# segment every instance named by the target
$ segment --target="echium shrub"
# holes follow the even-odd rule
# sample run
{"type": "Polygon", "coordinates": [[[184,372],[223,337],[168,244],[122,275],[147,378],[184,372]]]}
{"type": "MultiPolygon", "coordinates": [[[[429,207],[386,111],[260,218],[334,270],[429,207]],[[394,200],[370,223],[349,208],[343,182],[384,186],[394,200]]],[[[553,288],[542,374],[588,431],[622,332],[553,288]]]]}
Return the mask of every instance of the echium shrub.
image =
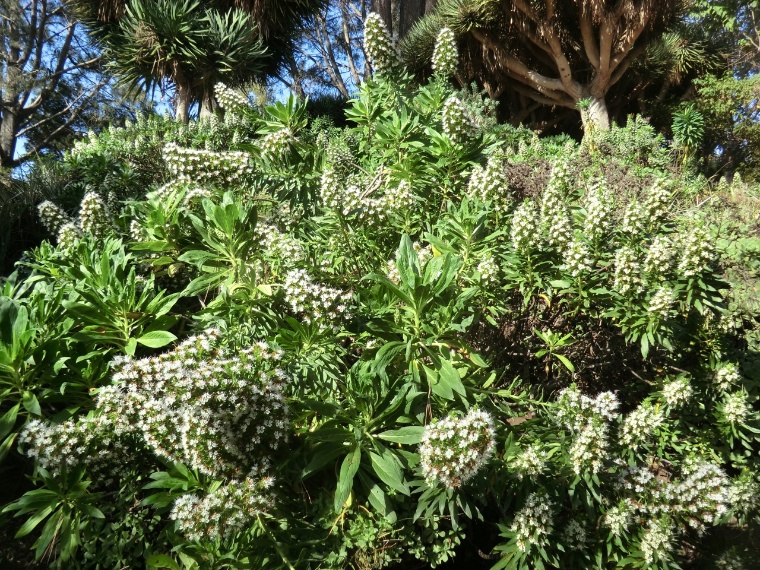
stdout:
{"type": "MultiPolygon", "coordinates": [[[[219,333],[213,329],[187,339],[172,351],[155,357],[135,360],[127,357],[116,362],[112,385],[101,389],[98,393],[94,417],[59,424],[29,423],[20,440],[28,453],[47,469],[55,471],[80,464],[117,468],[132,456],[123,449],[134,449],[134,441],[142,441],[146,448],[165,461],[184,463],[211,477],[224,480],[243,480],[266,477],[271,457],[288,439],[287,410],[282,390],[287,375],[275,365],[281,354],[263,342],[232,353],[221,346],[219,333]]],[[[234,492],[229,497],[248,501],[234,492]]],[[[260,483],[250,483],[255,489],[260,483]]]]}
{"type": "Polygon", "coordinates": [[[213,182],[227,184],[239,182],[252,173],[249,153],[242,151],[212,151],[181,147],[174,143],[167,143],[163,149],[163,156],[168,172],[179,181],[193,183],[213,182]]]}

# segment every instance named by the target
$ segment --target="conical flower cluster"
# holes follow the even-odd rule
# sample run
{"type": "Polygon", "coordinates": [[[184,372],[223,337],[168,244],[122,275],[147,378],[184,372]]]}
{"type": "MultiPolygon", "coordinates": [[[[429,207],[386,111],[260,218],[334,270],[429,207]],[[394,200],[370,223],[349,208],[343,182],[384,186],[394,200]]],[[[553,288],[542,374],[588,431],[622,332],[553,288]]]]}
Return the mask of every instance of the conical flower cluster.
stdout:
{"type": "Polygon", "coordinates": [[[54,235],[58,235],[62,227],[66,224],[72,222],[71,217],[66,214],[64,210],[49,200],[45,200],[39,204],[37,208],[40,219],[49,232],[54,235]]]}
{"type": "Polygon", "coordinates": [[[526,200],[517,207],[512,217],[511,236],[512,243],[515,249],[522,253],[528,253],[535,249],[539,246],[541,241],[539,231],[539,217],[537,209],[534,203],[530,200],[526,200]]]}
{"type": "Polygon", "coordinates": [[[365,22],[364,37],[364,44],[365,52],[375,72],[379,74],[388,74],[399,68],[399,57],[390,34],[382,18],[375,12],[369,14],[365,22]]]}
{"type": "Polygon", "coordinates": [[[57,241],[60,248],[65,250],[70,248],[75,245],[82,236],[80,228],[73,222],[66,222],[60,229],[57,235],[57,241]]]}
{"type": "Polygon", "coordinates": [[[626,294],[630,292],[638,292],[642,285],[641,272],[641,265],[637,257],[636,251],[632,247],[623,246],[616,252],[614,260],[614,277],[613,288],[621,294],[626,294]]]}
{"type": "Polygon", "coordinates": [[[221,152],[180,147],[173,143],[167,143],[163,150],[163,155],[168,171],[177,181],[197,183],[209,182],[232,183],[240,181],[246,176],[252,173],[253,169],[249,164],[249,153],[240,151],[231,151],[221,152]]]}
{"type": "Polygon", "coordinates": [[[604,236],[611,226],[611,218],[614,205],[613,198],[607,187],[606,183],[604,179],[597,179],[589,187],[585,199],[586,216],[583,230],[586,237],[590,242],[595,243],[599,242],[604,236]]]}
{"type": "Polygon", "coordinates": [[[485,168],[476,165],[471,174],[467,192],[469,196],[477,197],[479,200],[491,202],[495,210],[500,213],[506,213],[512,203],[508,188],[508,180],[502,164],[501,156],[494,155],[489,158],[485,168]]]}
{"type": "Polygon", "coordinates": [[[439,74],[445,76],[451,76],[455,75],[458,65],[458,53],[455,35],[451,29],[444,27],[438,34],[432,59],[432,66],[434,71],[439,74]]]}
{"type": "Polygon", "coordinates": [[[254,518],[273,507],[273,498],[268,490],[272,482],[271,477],[260,479],[248,478],[223,485],[202,497],[189,493],[175,500],[170,517],[177,522],[180,530],[190,541],[208,540],[213,541],[223,540],[235,536],[249,528],[254,518]]]}
{"type": "Polygon", "coordinates": [[[477,127],[469,116],[462,102],[456,97],[451,96],[444,104],[442,123],[443,129],[446,135],[454,142],[460,144],[464,144],[475,136],[477,132],[477,127]]]}
{"type": "Polygon", "coordinates": [[[544,237],[550,246],[560,251],[567,248],[572,238],[573,229],[569,211],[565,202],[566,189],[568,185],[565,169],[561,166],[555,166],[548,184],[542,196],[541,211],[541,220],[544,237]]]}
{"type": "Polygon", "coordinates": [[[110,216],[105,202],[99,194],[95,192],[88,192],[83,198],[80,205],[79,218],[82,231],[90,233],[94,236],[99,237],[103,237],[108,234],[110,227],[110,216]]]}
{"type": "Polygon", "coordinates": [[[287,128],[268,134],[261,140],[261,157],[270,162],[274,162],[279,161],[286,157],[290,154],[291,146],[295,140],[293,133],[287,128]]]}
{"type": "Polygon", "coordinates": [[[465,417],[449,417],[433,422],[426,427],[419,450],[421,467],[426,480],[430,483],[440,482],[450,488],[459,487],[476,474],[495,452],[495,434],[493,418],[486,412],[479,410],[471,410],[465,417]]]}
{"type": "Polygon", "coordinates": [[[229,87],[223,83],[220,82],[215,84],[214,89],[215,97],[220,106],[227,111],[233,112],[239,109],[249,107],[249,102],[246,96],[242,93],[229,87]]]}

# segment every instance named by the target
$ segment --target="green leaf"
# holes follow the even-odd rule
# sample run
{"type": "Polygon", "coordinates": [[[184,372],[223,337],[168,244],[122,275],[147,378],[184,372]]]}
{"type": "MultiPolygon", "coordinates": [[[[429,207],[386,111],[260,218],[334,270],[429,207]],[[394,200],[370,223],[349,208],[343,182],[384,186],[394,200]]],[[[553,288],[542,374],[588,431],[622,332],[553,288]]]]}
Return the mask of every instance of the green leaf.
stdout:
{"type": "Polygon", "coordinates": [[[393,430],[388,430],[377,435],[377,437],[386,441],[403,444],[412,445],[420,444],[424,430],[424,426],[407,426],[402,428],[393,430]]]}
{"type": "Polygon", "coordinates": [[[181,570],[180,566],[169,556],[164,554],[154,554],[146,557],[146,566],[150,569],[158,569],[167,568],[173,570],[181,570]]]}
{"type": "Polygon", "coordinates": [[[9,434],[15,425],[17,417],[18,412],[20,408],[20,403],[17,403],[4,414],[0,420],[0,438],[4,438],[5,436],[9,434]]]}
{"type": "Polygon", "coordinates": [[[361,456],[361,448],[357,445],[344,459],[341,465],[338,482],[334,499],[334,508],[336,512],[340,512],[348,499],[353,486],[353,481],[360,464],[361,456]]]}
{"type": "Polygon", "coordinates": [[[568,358],[562,355],[558,354],[554,354],[555,357],[562,362],[567,369],[571,372],[575,372],[575,370],[574,366],[568,358]]]}
{"type": "Polygon", "coordinates": [[[153,331],[147,333],[136,339],[136,342],[152,348],[160,348],[177,340],[177,336],[172,333],[165,331],[153,331]]]}
{"type": "Polygon", "coordinates": [[[48,505],[37,511],[28,519],[25,522],[17,532],[13,538],[20,538],[29,534],[47,517],[55,510],[53,505],[48,504],[48,505]]]}
{"type": "Polygon", "coordinates": [[[22,398],[22,403],[25,409],[31,414],[38,416],[42,416],[40,405],[36,396],[36,395],[29,391],[24,391],[22,398]]]}
{"type": "Polygon", "coordinates": [[[372,468],[375,474],[388,486],[405,495],[409,495],[410,493],[408,486],[404,484],[403,471],[400,464],[391,451],[386,449],[382,455],[372,452],[369,453],[372,468]]]}
{"type": "Polygon", "coordinates": [[[13,445],[18,434],[16,433],[11,433],[0,445],[0,463],[5,459],[13,445]]]}

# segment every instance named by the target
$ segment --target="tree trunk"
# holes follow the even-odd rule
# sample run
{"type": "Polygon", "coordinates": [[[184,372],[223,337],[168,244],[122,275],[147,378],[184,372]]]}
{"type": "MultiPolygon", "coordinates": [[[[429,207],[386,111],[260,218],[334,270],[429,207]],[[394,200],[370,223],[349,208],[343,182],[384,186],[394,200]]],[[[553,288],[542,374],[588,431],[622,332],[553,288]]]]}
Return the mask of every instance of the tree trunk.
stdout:
{"type": "Polygon", "coordinates": [[[199,118],[206,118],[210,117],[215,114],[215,110],[214,97],[212,93],[204,96],[200,104],[199,118]]]}
{"type": "Polygon", "coordinates": [[[175,119],[186,125],[189,121],[189,113],[191,102],[191,92],[189,87],[178,84],[176,88],[175,107],[175,119]]]}
{"type": "Polygon", "coordinates": [[[596,130],[609,130],[610,124],[609,115],[605,99],[601,98],[589,97],[587,101],[590,101],[588,108],[581,113],[584,128],[588,133],[589,127],[596,130]]]}
{"type": "Polygon", "coordinates": [[[2,116],[0,123],[0,166],[7,168],[13,168],[17,165],[14,159],[17,140],[17,128],[18,118],[17,111],[9,105],[3,105],[2,116]]]}

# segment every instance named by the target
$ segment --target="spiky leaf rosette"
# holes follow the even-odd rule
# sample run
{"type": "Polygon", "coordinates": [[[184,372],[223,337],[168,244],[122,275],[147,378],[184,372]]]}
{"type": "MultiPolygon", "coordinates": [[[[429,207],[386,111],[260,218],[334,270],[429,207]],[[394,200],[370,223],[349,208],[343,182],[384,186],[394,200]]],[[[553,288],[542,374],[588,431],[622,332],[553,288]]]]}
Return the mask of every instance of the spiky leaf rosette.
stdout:
{"type": "Polygon", "coordinates": [[[448,28],[443,28],[438,35],[432,59],[432,66],[434,71],[443,76],[455,76],[458,65],[458,53],[455,36],[452,30],[448,28]]]}
{"type": "Polygon", "coordinates": [[[370,13],[365,22],[364,39],[364,45],[367,56],[372,66],[377,74],[388,74],[398,69],[400,65],[398,54],[395,46],[390,34],[381,17],[376,13],[370,13]]]}
{"type": "Polygon", "coordinates": [[[475,136],[477,129],[461,101],[456,97],[450,97],[444,104],[442,121],[443,129],[447,136],[455,143],[464,144],[475,136]]]}

